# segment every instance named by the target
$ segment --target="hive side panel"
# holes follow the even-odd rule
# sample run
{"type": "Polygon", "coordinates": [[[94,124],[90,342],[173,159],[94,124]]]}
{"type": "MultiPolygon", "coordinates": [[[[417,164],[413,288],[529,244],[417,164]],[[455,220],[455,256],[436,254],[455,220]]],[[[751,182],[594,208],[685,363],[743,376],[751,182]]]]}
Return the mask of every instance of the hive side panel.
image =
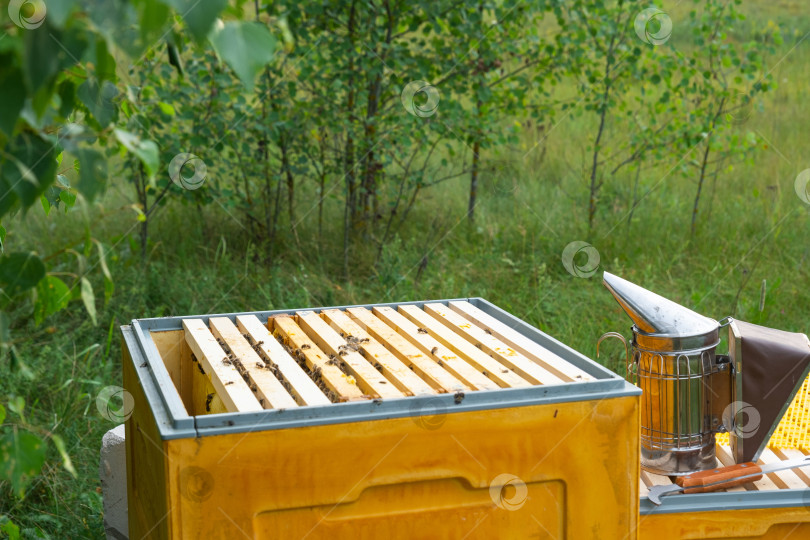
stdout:
{"type": "MultiPolygon", "coordinates": [[[[495,534],[490,526],[483,528],[493,538],[525,538],[542,533],[541,525],[563,538],[635,538],[638,520],[638,396],[445,414],[440,423],[428,423],[418,417],[207,436],[200,441],[179,440],[171,460],[202,470],[212,488],[210,496],[181,506],[182,531],[188,538],[232,537],[237,526],[250,538],[260,538],[266,523],[298,533],[301,519],[310,525],[295,538],[345,538],[345,532],[361,530],[369,523],[377,523],[389,538],[425,538],[444,531],[443,538],[482,538],[464,516],[495,521],[503,527],[495,534]],[[515,500],[515,477],[529,488],[515,500]],[[599,459],[594,459],[594,448],[600,449],[599,459]],[[513,515],[506,507],[512,504],[516,509],[513,515]],[[422,535],[408,534],[419,529],[422,535]]],[[[287,537],[277,527],[275,537],[287,537]]],[[[369,531],[365,538],[380,538],[369,531]]]]}
{"type": "Polygon", "coordinates": [[[125,424],[125,436],[127,471],[127,495],[129,530],[129,538],[143,538],[168,539],[173,518],[169,506],[169,489],[166,478],[168,465],[165,450],[165,444],[161,439],[151,407],[135,372],[132,356],[129,347],[140,357],[135,340],[128,340],[125,335],[122,345],[123,356],[122,360],[123,386],[132,396],[133,400],[132,414],[125,424]]]}

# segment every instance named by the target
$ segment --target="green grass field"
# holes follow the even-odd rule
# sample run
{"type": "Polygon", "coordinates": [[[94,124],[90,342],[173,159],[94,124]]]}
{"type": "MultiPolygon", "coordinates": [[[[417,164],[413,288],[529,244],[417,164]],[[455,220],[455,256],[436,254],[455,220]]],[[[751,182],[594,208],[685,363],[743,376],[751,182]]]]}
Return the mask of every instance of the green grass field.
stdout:
{"type": "MultiPolygon", "coordinates": [[[[109,262],[116,288],[94,327],[78,301],[37,328],[32,320],[20,319],[13,331],[28,338],[17,346],[21,358],[33,374],[32,378],[1,368],[0,397],[24,396],[28,421],[63,436],[79,475],[76,480],[63,469],[55,452],[22,501],[13,497],[7,485],[0,485],[0,511],[24,529],[27,538],[103,537],[97,457],[102,434],[113,426],[96,412],[95,397],[103,386],[121,383],[120,327],[132,318],[468,296],[482,296],[593,358],[598,336],[611,329],[629,335],[630,322],[600,282],[602,269],[617,274],[716,319],[731,315],[744,320],[793,331],[810,332],[810,208],[793,192],[796,173],[810,167],[806,133],[810,115],[805,96],[810,70],[810,17],[801,1],[757,1],[741,6],[750,18],[737,32],[749,32],[772,21],[782,27],[785,43],[769,62],[778,88],[756,104],[744,128],[756,132],[766,141],[751,164],[739,164],[706,185],[696,238],[690,240],[689,229],[696,179],[657,166],[641,175],[642,191],[650,190],[628,223],[633,176],[620,176],[603,187],[596,229],[588,236],[585,150],[594,128],[594,117],[562,118],[549,138],[542,161],[540,147],[523,157],[536,140],[527,133],[522,147],[487,153],[484,159],[498,171],[484,175],[475,225],[465,222],[467,178],[428,190],[398,239],[386,248],[376,269],[369,264],[374,255],[358,250],[352,255],[350,280],[342,276],[340,207],[327,205],[325,241],[318,245],[315,220],[305,220],[299,231],[301,246],[284,236],[282,254],[269,265],[261,247],[249,243],[240,224],[211,204],[199,214],[193,208],[170,203],[154,222],[147,266],[140,265],[133,211],[124,207],[127,185],[121,181],[94,205],[78,205],[68,216],[57,212],[46,219],[37,208],[15,219],[6,245],[47,254],[70,242],[83,243],[86,223],[93,222],[93,235],[115,246],[109,262]],[[590,242],[600,253],[599,271],[589,279],[568,274],[560,261],[565,246],[576,239],[590,242]]],[[[599,360],[612,367],[624,357],[615,344],[608,346],[599,360]]],[[[299,202],[299,216],[311,209],[306,202],[299,202]]],[[[672,8],[675,15],[687,9],[687,2],[672,8]]]]}

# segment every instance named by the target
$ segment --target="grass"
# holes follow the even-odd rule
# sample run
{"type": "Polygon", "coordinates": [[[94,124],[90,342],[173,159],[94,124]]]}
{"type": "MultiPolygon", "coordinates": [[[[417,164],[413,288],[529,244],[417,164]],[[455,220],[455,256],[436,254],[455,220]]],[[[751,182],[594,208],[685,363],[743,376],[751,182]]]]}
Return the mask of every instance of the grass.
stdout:
{"type": "MultiPolygon", "coordinates": [[[[99,312],[98,325],[93,325],[78,301],[37,328],[30,320],[18,319],[13,332],[28,338],[19,344],[20,357],[33,373],[33,379],[3,367],[0,373],[0,394],[5,403],[14,395],[26,397],[28,421],[63,436],[79,475],[74,479],[61,466],[55,452],[22,501],[11,496],[8,486],[0,485],[0,511],[22,527],[27,537],[65,538],[103,537],[97,457],[102,434],[113,426],[95,412],[95,397],[105,385],[121,384],[119,327],[131,318],[481,295],[593,358],[596,338],[607,330],[628,331],[630,322],[602,286],[598,275],[580,279],[566,272],[560,260],[564,247],[573,240],[587,240],[598,250],[602,269],[611,271],[717,319],[727,315],[787,330],[810,332],[806,306],[810,305],[810,210],[795,195],[792,182],[799,171],[808,168],[803,128],[810,122],[810,110],[802,103],[810,62],[809,42],[800,40],[809,17],[798,10],[800,2],[747,2],[743,7],[750,15],[741,34],[772,19],[787,29],[784,47],[772,65],[779,87],[758,104],[745,126],[769,141],[750,164],[739,165],[708,186],[696,239],[688,238],[695,179],[658,167],[642,177],[643,189],[654,188],[627,222],[633,178],[619,177],[604,186],[595,231],[587,233],[587,183],[571,164],[579,164],[595,127],[592,116],[564,119],[548,140],[544,160],[539,161],[539,149],[522,158],[535,141],[527,136],[523,147],[484,156],[498,171],[485,176],[474,226],[466,223],[466,179],[429,189],[398,238],[386,248],[377,267],[369,266],[370,254],[360,248],[353,253],[351,279],[344,281],[340,251],[340,209],[327,206],[327,239],[317,245],[315,220],[301,224],[301,247],[284,237],[283,255],[268,264],[262,247],[248,243],[240,225],[212,205],[201,212],[172,203],[157,216],[152,229],[148,264],[142,268],[134,239],[134,216],[119,191],[110,189],[101,203],[45,219],[37,210],[8,224],[7,250],[32,249],[47,255],[69,242],[83,244],[88,222],[95,237],[115,246],[109,262],[116,290],[99,312]],[[760,311],[762,281],[767,293],[760,311]],[[428,262],[423,272],[417,270],[424,256],[428,262]]],[[[616,345],[607,345],[602,361],[612,367],[622,358],[616,345]]],[[[299,215],[309,209],[301,201],[299,215]]]]}

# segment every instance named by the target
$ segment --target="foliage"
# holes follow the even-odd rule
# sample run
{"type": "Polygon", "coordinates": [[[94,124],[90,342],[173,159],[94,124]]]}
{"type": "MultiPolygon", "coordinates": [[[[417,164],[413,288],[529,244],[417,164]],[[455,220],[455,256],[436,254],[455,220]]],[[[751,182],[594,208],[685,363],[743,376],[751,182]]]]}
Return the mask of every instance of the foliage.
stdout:
{"type": "Polygon", "coordinates": [[[772,325],[801,326],[792,316],[806,299],[805,242],[784,230],[802,231],[802,216],[780,214],[768,166],[752,163],[753,150],[768,161],[756,107],[775,88],[765,54],[783,48],[777,27],[802,29],[793,19],[776,25],[741,19],[734,2],[706,0],[675,14],[671,38],[655,45],[637,36],[635,22],[646,3],[631,0],[455,1],[329,0],[321,3],[169,0],[49,1],[41,26],[27,29],[4,19],[0,48],[0,203],[0,258],[0,341],[4,355],[0,391],[10,416],[0,424],[0,513],[0,533],[73,537],[102,532],[101,523],[83,517],[101,512],[95,481],[97,442],[108,426],[88,412],[99,386],[120,378],[116,326],[134,317],[438,297],[485,296],[580,350],[589,351],[592,336],[617,322],[594,280],[572,280],[558,265],[563,244],[581,236],[585,212],[605,266],[719,316],[732,312],[772,325]],[[686,248],[679,233],[690,216],[695,237],[698,206],[701,226],[732,231],[724,243],[697,242],[686,248]],[[782,257],[768,257],[770,241],[749,252],[770,219],[782,257]],[[767,303],[759,309],[759,276],[768,273],[767,303]],[[8,466],[14,450],[26,446],[28,461],[8,466]],[[609,235],[613,227],[627,218],[627,235],[609,235]],[[711,215],[715,188],[724,208],[711,215]],[[74,455],[78,478],[71,477],[68,453],[74,455]],[[35,509],[36,518],[21,514],[17,505],[35,509]],[[473,227],[457,227],[465,216],[474,217],[473,227]],[[81,508],[67,517],[52,509],[81,508]]]}

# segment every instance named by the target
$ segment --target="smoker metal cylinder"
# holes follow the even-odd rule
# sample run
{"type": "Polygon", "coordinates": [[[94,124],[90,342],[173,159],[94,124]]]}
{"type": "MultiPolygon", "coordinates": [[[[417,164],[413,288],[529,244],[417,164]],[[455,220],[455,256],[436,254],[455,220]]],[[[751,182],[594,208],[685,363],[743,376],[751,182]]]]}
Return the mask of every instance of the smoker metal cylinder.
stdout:
{"type": "Polygon", "coordinates": [[[641,406],[641,465],[645,470],[666,475],[680,475],[715,467],[715,441],[714,437],[712,375],[722,369],[718,364],[715,349],[719,342],[718,329],[696,336],[678,336],[646,333],[633,326],[632,359],[631,371],[636,383],[643,391],[641,406]]]}

